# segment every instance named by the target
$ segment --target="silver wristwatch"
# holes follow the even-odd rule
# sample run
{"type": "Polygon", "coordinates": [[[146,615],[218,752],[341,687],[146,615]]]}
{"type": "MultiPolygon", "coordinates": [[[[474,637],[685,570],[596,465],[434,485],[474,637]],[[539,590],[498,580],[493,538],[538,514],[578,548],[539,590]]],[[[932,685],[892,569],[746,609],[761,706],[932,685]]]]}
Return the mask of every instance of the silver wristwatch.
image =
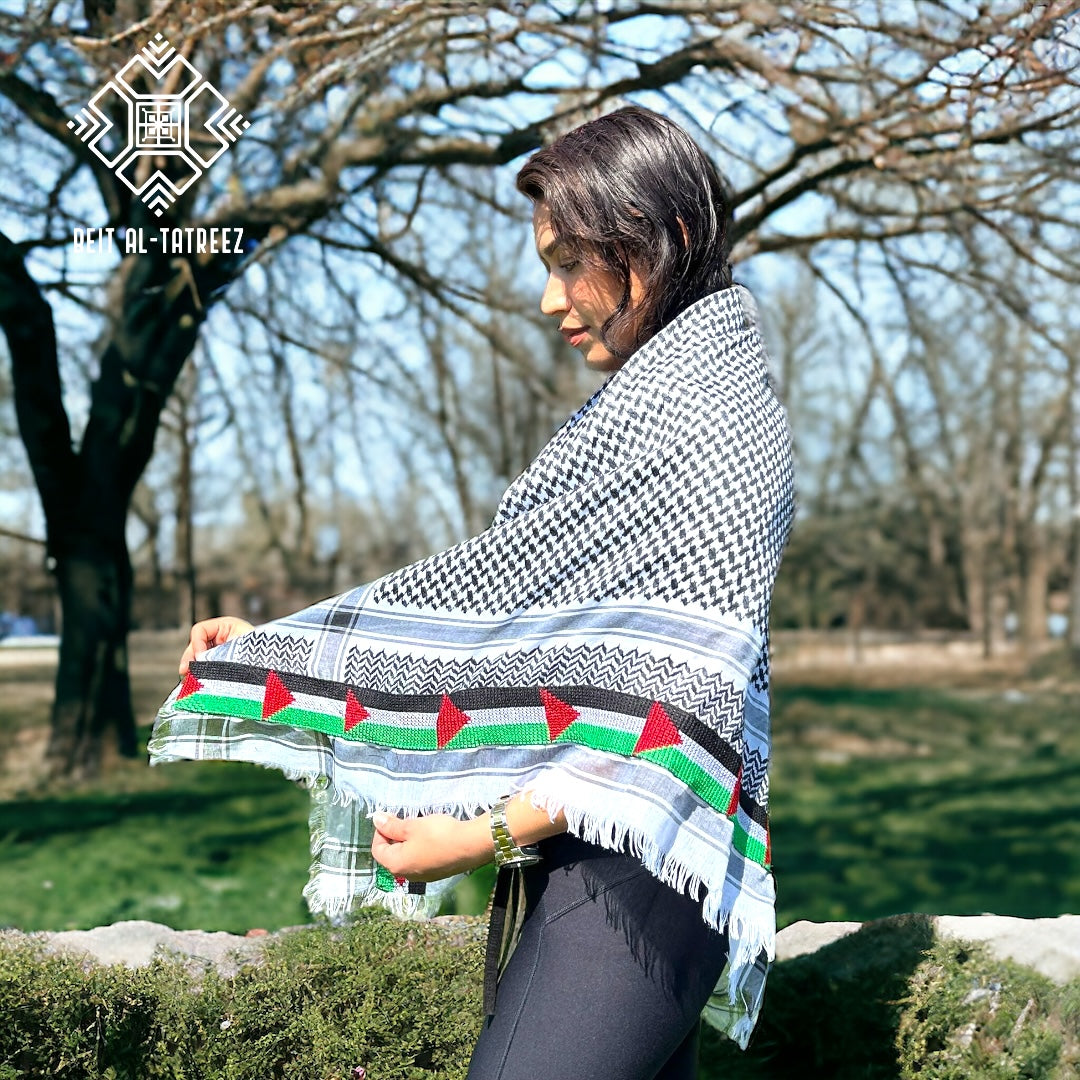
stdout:
{"type": "Polygon", "coordinates": [[[490,809],[490,824],[495,853],[495,864],[497,868],[507,867],[509,868],[529,866],[538,863],[541,859],[537,845],[529,845],[520,848],[514,841],[507,823],[505,798],[500,798],[490,809]]]}

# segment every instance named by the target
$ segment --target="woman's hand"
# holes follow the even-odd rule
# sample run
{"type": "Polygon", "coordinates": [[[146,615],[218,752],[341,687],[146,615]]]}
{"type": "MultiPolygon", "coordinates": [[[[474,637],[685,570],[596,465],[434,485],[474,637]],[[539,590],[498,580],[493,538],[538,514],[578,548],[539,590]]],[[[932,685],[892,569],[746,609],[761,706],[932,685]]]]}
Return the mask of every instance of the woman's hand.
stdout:
{"type": "Polygon", "coordinates": [[[429,882],[472,870],[493,860],[494,847],[486,814],[463,822],[447,814],[437,814],[416,818],[399,818],[388,813],[375,813],[372,818],[376,831],[372,844],[372,856],[395,877],[404,877],[416,882],[429,882]]]}
{"type": "Polygon", "coordinates": [[[200,621],[193,626],[190,633],[189,644],[182,655],[179,667],[179,673],[182,677],[188,674],[190,661],[199,657],[210,648],[248,632],[254,628],[252,624],[238,617],[227,616],[200,621]]]}
{"type": "MultiPolygon", "coordinates": [[[[377,813],[372,816],[376,831],[372,844],[372,856],[393,875],[419,882],[432,881],[472,870],[494,860],[490,813],[486,812],[477,817],[463,821],[446,814],[437,814],[416,818],[399,818],[388,813],[377,813]]],[[[507,822],[511,835],[519,845],[524,846],[565,831],[567,827],[565,816],[561,811],[551,818],[546,811],[532,806],[527,792],[508,801],[506,806],[507,822]]]]}

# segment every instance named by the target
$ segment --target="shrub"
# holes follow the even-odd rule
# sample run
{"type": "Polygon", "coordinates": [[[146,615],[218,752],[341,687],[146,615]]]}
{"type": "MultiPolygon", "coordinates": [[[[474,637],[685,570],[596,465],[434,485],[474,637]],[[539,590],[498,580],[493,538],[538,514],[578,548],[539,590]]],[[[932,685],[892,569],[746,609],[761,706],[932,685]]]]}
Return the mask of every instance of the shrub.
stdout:
{"type": "Polygon", "coordinates": [[[713,1032],[704,1033],[702,1080],[791,1080],[794,1076],[804,1080],[896,1080],[897,1071],[894,1041],[901,1010],[899,1001],[907,992],[908,980],[933,942],[932,919],[924,915],[904,915],[865,924],[860,930],[814,952],[777,964],[770,974],[762,1013],[749,1048],[744,1054],[713,1032]]]}
{"type": "Polygon", "coordinates": [[[384,913],[366,910],[347,929],[313,928],[294,931],[268,942],[263,959],[228,979],[180,959],[160,958],[143,969],[87,966],[70,957],[47,955],[34,943],[0,947],[0,1080],[52,1077],[62,1080],[262,1080],[296,1078],[307,1080],[350,1080],[359,1065],[382,1080],[422,1080],[433,1076],[463,1079],[480,1022],[479,986],[482,955],[478,944],[448,946],[448,931],[438,926],[401,922],[384,913]]]}
{"type": "Polygon", "coordinates": [[[1014,963],[994,958],[985,947],[950,941],[939,941],[914,974],[896,1038],[904,1080],[1064,1080],[1080,1075],[1080,981],[1060,988],[1045,978],[1014,963]]]}
{"type": "Polygon", "coordinates": [[[1080,1071],[1080,980],[1062,988],[1020,965],[995,960],[984,947],[935,940],[932,919],[924,915],[906,915],[876,921],[818,951],[778,964],[770,974],[763,1012],[749,1049],[743,1054],[710,1031],[704,1035],[701,1074],[703,1080],[792,1080],[1021,1080],[1075,1080],[1080,1071]]]}

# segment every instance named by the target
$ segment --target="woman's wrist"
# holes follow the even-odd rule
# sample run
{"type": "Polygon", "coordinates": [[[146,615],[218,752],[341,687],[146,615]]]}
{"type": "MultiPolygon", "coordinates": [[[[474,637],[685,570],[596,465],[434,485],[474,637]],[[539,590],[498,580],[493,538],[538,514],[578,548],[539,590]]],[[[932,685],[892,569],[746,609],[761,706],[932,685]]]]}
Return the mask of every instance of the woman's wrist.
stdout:
{"type": "MultiPolygon", "coordinates": [[[[560,811],[553,820],[547,811],[535,808],[527,798],[516,796],[506,800],[506,815],[508,828],[515,843],[520,847],[525,847],[546,838],[566,831],[566,818],[560,811]]],[[[491,828],[491,815],[488,811],[476,817],[461,821],[460,846],[462,860],[471,863],[473,868],[493,862],[495,857],[495,848],[491,828]]]]}
{"type": "Polygon", "coordinates": [[[490,828],[490,814],[486,812],[476,817],[461,822],[464,840],[464,845],[468,858],[475,861],[474,869],[494,861],[495,850],[490,828]]]}
{"type": "MultiPolygon", "coordinates": [[[[547,811],[533,806],[526,793],[506,799],[505,808],[507,826],[514,843],[519,847],[526,847],[567,830],[565,815],[560,811],[553,820],[547,811]]],[[[486,814],[488,825],[490,830],[490,814],[486,814]]]]}

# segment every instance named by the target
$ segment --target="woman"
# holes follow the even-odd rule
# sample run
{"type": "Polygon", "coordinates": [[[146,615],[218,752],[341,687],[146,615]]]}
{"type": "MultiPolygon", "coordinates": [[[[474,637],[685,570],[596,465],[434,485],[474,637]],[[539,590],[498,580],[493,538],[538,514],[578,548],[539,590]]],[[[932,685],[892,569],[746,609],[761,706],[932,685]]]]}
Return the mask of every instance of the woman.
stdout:
{"type": "Polygon", "coordinates": [[[470,1080],[693,1077],[698,1018],[720,981],[706,1015],[745,1046],[756,1017],[775,935],[767,817],[769,597],[793,511],[789,442],[782,411],[771,394],[751,298],[731,281],[728,255],[729,204],[719,174],[684,130],[657,114],[632,106],[588,122],[532,156],[518,175],[518,188],[533,201],[535,246],[548,274],[540,306],[589,366],[612,374],[506,491],[490,528],[463,544],[258,630],[231,618],[199,623],[181,663],[182,683],[162,709],[150,747],[153,760],[221,756],[270,764],[313,782],[313,830],[322,852],[306,894],[313,908],[335,912],[358,898],[407,914],[433,910],[436,883],[494,860],[500,866],[489,951],[485,1024],[470,1067],[470,1080]],[[520,873],[525,920],[495,992],[494,970],[511,875],[520,873]]]}

